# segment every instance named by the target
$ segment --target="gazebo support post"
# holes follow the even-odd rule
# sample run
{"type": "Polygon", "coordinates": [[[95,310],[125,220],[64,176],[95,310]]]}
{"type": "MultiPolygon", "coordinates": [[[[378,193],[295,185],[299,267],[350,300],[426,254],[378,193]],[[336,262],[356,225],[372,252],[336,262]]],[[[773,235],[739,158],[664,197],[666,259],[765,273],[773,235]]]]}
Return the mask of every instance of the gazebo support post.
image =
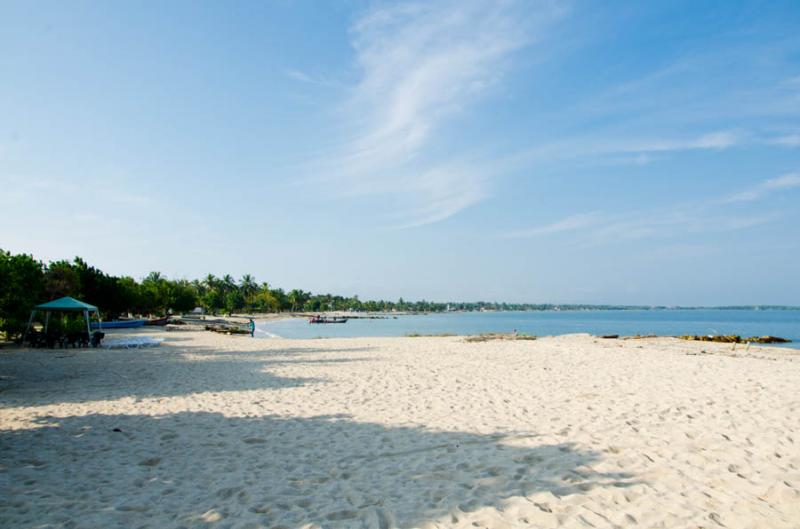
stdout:
{"type": "Polygon", "coordinates": [[[46,335],[48,328],[50,316],[50,311],[46,311],[45,314],[45,322],[44,331],[46,335]]]}
{"type": "Polygon", "coordinates": [[[89,316],[89,312],[88,310],[84,310],[84,314],[86,322],[87,328],[87,336],[91,337],[91,332],[89,316]]]}
{"type": "Polygon", "coordinates": [[[36,312],[38,312],[34,308],[31,312],[26,329],[23,335],[22,343],[24,344],[30,329],[31,328],[33,319],[36,312]]]}

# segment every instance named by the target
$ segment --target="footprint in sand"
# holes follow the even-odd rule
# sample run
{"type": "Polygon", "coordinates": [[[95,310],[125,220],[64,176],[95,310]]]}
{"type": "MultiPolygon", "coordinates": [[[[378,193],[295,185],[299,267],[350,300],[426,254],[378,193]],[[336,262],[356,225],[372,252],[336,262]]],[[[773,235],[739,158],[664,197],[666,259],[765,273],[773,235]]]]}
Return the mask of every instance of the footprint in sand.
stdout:
{"type": "Polygon", "coordinates": [[[352,519],[356,517],[358,513],[352,510],[342,510],[331,513],[326,516],[326,519],[332,521],[347,520],[352,519]]]}
{"type": "Polygon", "coordinates": [[[159,465],[162,459],[159,457],[151,457],[153,458],[148,458],[137,463],[141,466],[155,467],[155,466],[159,465]]]}
{"type": "Polygon", "coordinates": [[[216,492],[217,497],[224,499],[228,499],[238,492],[242,490],[242,487],[230,487],[221,489],[216,492]]]}

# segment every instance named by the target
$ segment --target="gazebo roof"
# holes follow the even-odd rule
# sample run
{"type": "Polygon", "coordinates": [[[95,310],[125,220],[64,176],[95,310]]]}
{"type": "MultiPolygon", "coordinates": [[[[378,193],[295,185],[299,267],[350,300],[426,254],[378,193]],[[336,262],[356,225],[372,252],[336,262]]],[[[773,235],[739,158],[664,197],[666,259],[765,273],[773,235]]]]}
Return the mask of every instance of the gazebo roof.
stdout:
{"type": "Polygon", "coordinates": [[[85,311],[94,312],[98,312],[98,308],[96,306],[83,302],[71,297],[68,296],[38,305],[34,308],[37,310],[48,311],[76,311],[81,312],[85,311]]]}

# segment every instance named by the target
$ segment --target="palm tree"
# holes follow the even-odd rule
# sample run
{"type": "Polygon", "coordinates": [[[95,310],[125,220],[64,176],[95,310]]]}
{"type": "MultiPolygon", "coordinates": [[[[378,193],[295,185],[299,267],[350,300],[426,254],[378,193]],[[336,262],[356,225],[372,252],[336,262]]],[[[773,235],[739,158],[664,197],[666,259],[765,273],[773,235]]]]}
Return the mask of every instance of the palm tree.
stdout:
{"type": "Polygon", "coordinates": [[[208,290],[212,290],[216,288],[218,283],[218,279],[212,274],[208,274],[204,279],[203,282],[205,286],[208,290]]]}
{"type": "Polygon", "coordinates": [[[148,274],[144,280],[147,281],[154,282],[152,283],[157,283],[164,279],[161,273],[157,271],[153,271],[148,274]]]}
{"type": "Polygon", "coordinates": [[[249,274],[244,274],[240,282],[240,287],[244,296],[247,297],[252,294],[259,288],[253,276],[249,274]]]}
{"type": "Polygon", "coordinates": [[[253,302],[255,295],[258,290],[258,286],[253,276],[249,274],[243,275],[239,285],[240,285],[240,290],[245,300],[246,305],[251,306],[253,302]]]}
{"type": "Polygon", "coordinates": [[[223,290],[226,294],[233,291],[237,289],[236,283],[234,279],[230,274],[226,274],[221,280],[222,286],[221,284],[223,290]]]}
{"type": "Polygon", "coordinates": [[[300,309],[302,309],[310,297],[310,293],[305,292],[301,289],[294,289],[288,293],[287,297],[289,302],[291,306],[291,310],[294,312],[300,309]]]}
{"type": "Polygon", "coordinates": [[[195,279],[190,282],[192,286],[198,294],[200,296],[201,296],[205,293],[206,289],[206,287],[205,283],[197,279],[195,279]]]}

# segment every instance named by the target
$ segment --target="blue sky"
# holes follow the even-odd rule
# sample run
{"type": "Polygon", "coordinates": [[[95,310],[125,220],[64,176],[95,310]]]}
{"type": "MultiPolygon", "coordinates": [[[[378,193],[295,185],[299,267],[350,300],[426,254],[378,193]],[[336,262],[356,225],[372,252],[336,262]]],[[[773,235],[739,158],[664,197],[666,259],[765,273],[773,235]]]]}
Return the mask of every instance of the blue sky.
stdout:
{"type": "Polygon", "coordinates": [[[49,260],[79,255],[108,272],[139,277],[154,269],[175,277],[251,273],[275,286],[377,298],[653,304],[800,304],[800,2],[590,2],[586,1],[286,2],[0,2],[0,247],[49,260]]]}

